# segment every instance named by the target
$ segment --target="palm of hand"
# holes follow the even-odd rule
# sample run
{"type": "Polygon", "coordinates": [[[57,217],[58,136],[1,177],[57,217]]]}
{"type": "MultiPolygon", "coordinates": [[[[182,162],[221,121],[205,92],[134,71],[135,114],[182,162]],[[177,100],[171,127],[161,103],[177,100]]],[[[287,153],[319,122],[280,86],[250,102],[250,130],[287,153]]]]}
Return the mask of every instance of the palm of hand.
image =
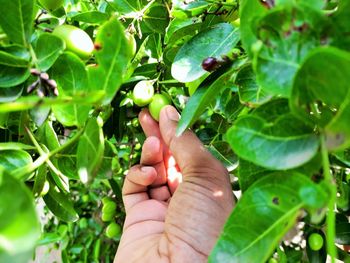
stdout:
{"type": "Polygon", "coordinates": [[[220,163],[206,151],[198,139],[189,131],[180,137],[175,137],[176,121],[176,112],[174,108],[168,107],[162,111],[159,126],[146,111],[140,114],[140,121],[147,138],[142,149],[141,165],[132,167],[127,176],[123,188],[124,202],[127,216],[125,222],[123,236],[114,262],[205,262],[219,234],[224,223],[232,208],[233,200],[227,173],[220,163]],[[179,172],[177,167],[181,168],[182,177],[179,172]],[[174,156],[169,153],[169,147],[174,156]]]}

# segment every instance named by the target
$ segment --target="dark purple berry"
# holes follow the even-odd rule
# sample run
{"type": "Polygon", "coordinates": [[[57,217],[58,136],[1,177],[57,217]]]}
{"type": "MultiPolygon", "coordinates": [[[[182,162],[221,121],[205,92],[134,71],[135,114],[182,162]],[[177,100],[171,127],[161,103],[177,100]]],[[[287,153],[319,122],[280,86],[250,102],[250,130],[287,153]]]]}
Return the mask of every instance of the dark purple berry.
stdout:
{"type": "Polygon", "coordinates": [[[216,58],[213,57],[209,57],[205,59],[202,62],[202,68],[205,70],[210,72],[215,70],[219,65],[219,64],[216,58]]]}

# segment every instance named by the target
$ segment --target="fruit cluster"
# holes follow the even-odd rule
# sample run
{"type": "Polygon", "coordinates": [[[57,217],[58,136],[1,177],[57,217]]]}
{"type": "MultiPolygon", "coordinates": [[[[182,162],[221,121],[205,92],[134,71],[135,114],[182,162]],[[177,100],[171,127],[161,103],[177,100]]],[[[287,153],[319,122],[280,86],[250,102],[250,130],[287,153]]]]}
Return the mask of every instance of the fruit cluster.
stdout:
{"type": "Polygon", "coordinates": [[[112,199],[108,197],[104,197],[102,200],[102,205],[103,203],[102,209],[102,213],[101,218],[103,222],[109,222],[109,224],[106,229],[106,236],[109,238],[114,238],[121,234],[121,226],[114,221],[114,220],[116,213],[116,208],[117,208],[116,204],[112,199]]]}
{"type": "Polygon", "coordinates": [[[155,120],[159,121],[160,112],[163,107],[171,104],[171,100],[168,95],[164,93],[158,94],[154,94],[154,92],[153,81],[149,80],[145,80],[138,82],[135,86],[133,90],[133,100],[136,105],[140,107],[147,106],[148,104],[149,111],[151,115],[155,120]]]}

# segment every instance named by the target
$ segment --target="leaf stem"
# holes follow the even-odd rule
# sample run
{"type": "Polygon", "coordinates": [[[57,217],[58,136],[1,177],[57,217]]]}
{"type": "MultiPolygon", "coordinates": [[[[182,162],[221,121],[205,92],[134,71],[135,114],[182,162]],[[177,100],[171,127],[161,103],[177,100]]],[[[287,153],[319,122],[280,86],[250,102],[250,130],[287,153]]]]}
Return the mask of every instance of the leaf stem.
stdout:
{"type": "Polygon", "coordinates": [[[335,244],[335,216],[334,207],[336,199],[336,194],[337,190],[332,176],[330,172],[330,166],[327,147],[326,146],[325,137],[324,134],[321,138],[321,149],[322,159],[324,178],[325,181],[329,187],[330,191],[330,199],[328,205],[328,211],[326,220],[327,226],[327,251],[331,258],[331,262],[334,263],[337,256],[337,252],[335,244]]]}
{"type": "Polygon", "coordinates": [[[33,64],[34,64],[37,69],[40,69],[38,62],[38,60],[35,52],[32,46],[33,45],[29,45],[29,48],[32,59],[33,64]]]}

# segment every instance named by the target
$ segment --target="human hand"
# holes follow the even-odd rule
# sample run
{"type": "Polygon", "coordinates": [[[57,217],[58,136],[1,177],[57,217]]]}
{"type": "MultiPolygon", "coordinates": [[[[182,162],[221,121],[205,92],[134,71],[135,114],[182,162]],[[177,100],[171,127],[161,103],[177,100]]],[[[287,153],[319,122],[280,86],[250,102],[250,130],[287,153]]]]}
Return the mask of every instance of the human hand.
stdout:
{"type": "Polygon", "coordinates": [[[189,130],[179,137],[174,136],[179,116],[174,107],[168,106],[161,111],[159,124],[151,118],[147,110],[142,111],[139,116],[141,125],[147,137],[143,145],[140,165],[133,166],[126,177],[123,188],[123,197],[126,213],[126,218],[123,232],[114,263],[137,262],[172,262],[187,263],[206,262],[209,254],[215,243],[226,220],[232,209],[234,201],[227,171],[205,148],[197,137],[189,130]]]}

